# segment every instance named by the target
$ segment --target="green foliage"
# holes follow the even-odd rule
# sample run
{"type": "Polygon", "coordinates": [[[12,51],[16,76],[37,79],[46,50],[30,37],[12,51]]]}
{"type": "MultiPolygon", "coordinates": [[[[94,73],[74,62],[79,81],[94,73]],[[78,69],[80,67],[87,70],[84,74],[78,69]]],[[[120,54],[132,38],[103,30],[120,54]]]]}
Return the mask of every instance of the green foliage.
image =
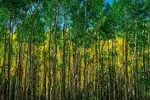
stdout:
{"type": "Polygon", "coordinates": [[[65,68],[65,64],[61,63],[60,66],[60,68],[64,69],[65,68]]]}
{"type": "MultiPolygon", "coordinates": [[[[36,90],[35,96],[42,99],[47,98],[47,94],[51,96],[59,94],[53,98],[57,100],[60,94],[61,98],[72,100],[76,97],[76,99],[84,99],[89,100],[94,98],[98,100],[101,99],[108,99],[108,97],[119,99],[125,98],[127,99],[128,94],[125,94],[129,91],[130,98],[135,98],[136,88],[139,88],[139,96],[149,98],[149,90],[150,78],[148,70],[149,70],[149,48],[150,16],[150,0],[113,0],[112,4],[108,3],[104,0],[0,0],[0,41],[2,62],[5,64],[4,69],[6,75],[2,77],[2,67],[0,67],[0,79],[6,78],[2,84],[2,89],[4,90],[9,81],[11,86],[11,99],[14,100],[14,98],[16,91],[20,90],[21,92],[15,95],[24,96],[24,90],[27,95],[29,100],[34,96],[34,90],[36,90]],[[10,36],[12,36],[10,43],[11,43],[12,47],[8,45],[8,31],[14,30],[10,36]],[[21,64],[21,76],[18,70],[18,64],[21,64]],[[66,89],[65,97],[61,97],[64,88],[66,89]],[[62,80],[65,83],[66,87],[61,88],[62,80]],[[21,87],[20,89],[15,89],[20,81],[21,87]],[[59,69],[65,69],[67,73],[60,74],[62,70],[59,69]],[[89,84],[93,84],[93,87],[89,88],[89,84]],[[7,77],[10,74],[10,81],[7,77]],[[9,60],[8,58],[10,53],[11,57],[9,60]],[[136,81],[139,86],[135,86],[136,81]],[[37,83],[35,87],[31,87],[36,83],[37,83]],[[142,90],[144,86],[146,90],[142,90]],[[3,49],[6,45],[6,50],[3,49]],[[66,45],[63,44],[65,40],[66,45]],[[6,58],[3,57],[5,53],[6,58]],[[56,48],[57,46],[57,55],[56,52],[56,48]],[[134,75],[137,74],[138,78],[134,75]],[[58,23],[56,22],[58,17],[58,23]],[[64,33],[66,37],[63,37],[64,33]],[[63,49],[66,48],[63,53],[63,49]],[[10,70],[9,74],[8,67],[10,70]],[[64,75],[66,79],[65,81],[64,75]]],[[[7,88],[7,94],[9,92],[7,88]]]]}
{"type": "Polygon", "coordinates": [[[7,8],[0,8],[0,25],[3,25],[3,27],[8,20],[9,18],[9,12],[7,8]]]}

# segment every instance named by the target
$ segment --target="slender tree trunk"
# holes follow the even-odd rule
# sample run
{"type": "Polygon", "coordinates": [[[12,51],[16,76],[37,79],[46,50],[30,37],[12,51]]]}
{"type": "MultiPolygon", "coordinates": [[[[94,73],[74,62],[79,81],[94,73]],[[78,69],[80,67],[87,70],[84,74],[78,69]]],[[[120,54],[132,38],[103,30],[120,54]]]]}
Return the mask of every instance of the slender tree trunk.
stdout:
{"type": "Polygon", "coordinates": [[[65,53],[66,43],[66,35],[65,37],[66,33],[66,14],[64,14],[64,22],[63,35],[63,48],[62,53],[63,51],[63,56],[62,63],[63,61],[62,72],[62,98],[61,96],[62,100],[65,100],[66,96],[66,61],[65,57],[66,57],[65,53]]]}
{"type": "Polygon", "coordinates": [[[77,67],[78,72],[76,73],[78,73],[77,82],[78,86],[77,87],[78,94],[78,98],[81,99],[80,96],[79,92],[80,94],[81,92],[81,64],[80,51],[80,47],[78,47],[77,58],[77,65],[78,69],[77,67]]]}
{"type": "Polygon", "coordinates": [[[31,100],[35,100],[36,96],[35,98],[35,87],[36,89],[35,85],[36,87],[35,82],[35,71],[34,58],[34,52],[35,54],[34,50],[34,46],[33,43],[34,45],[33,41],[34,35],[34,31],[35,25],[34,27],[35,23],[33,20],[33,26],[31,32],[31,42],[30,51],[31,53],[30,58],[31,56],[30,60],[32,60],[30,62],[31,66],[30,64],[31,72],[31,80],[32,78],[31,83],[31,100]]]}
{"type": "MultiPolygon", "coordinates": [[[[148,34],[148,65],[146,69],[147,73],[148,73],[147,76],[148,78],[150,75],[150,31],[148,34]]],[[[150,89],[146,92],[150,93],[150,89]]]]}
{"type": "Polygon", "coordinates": [[[53,72],[52,76],[53,75],[52,77],[53,81],[52,92],[52,97],[53,95],[52,100],[56,100],[56,74],[57,76],[56,71],[57,63],[56,65],[57,61],[57,31],[58,23],[59,9],[59,4],[60,6],[59,2],[60,4],[59,0],[57,0],[56,4],[57,2],[56,11],[55,21],[54,28],[54,59],[53,70],[52,68],[53,72]]]}
{"type": "Polygon", "coordinates": [[[86,31],[87,17],[87,1],[85,0],[84,11],[84,18],[85,16],[84,21],[84,85],[83,85],[86,92],[86,88],[88,81],[88,72],[86,58],[87,60],[86,55],[86,44],[87,46],[86,41],[86,31]]]}
{"type": "Polygon", "coordinates": [[[18,90],[17,96],[18,94],[17,99],[21,100],[21,91],[22,93],[21,89],[22,77],[21,71],[22,73],[22,32],[20,31],[18,26],[17,25],[18,31],[19,42],[18,45],[18,61],[19,59],[18,63],[18,67],[17,70],[18,68],[17,73],[17,74],[18,79],[17,77],[18,81],[17,85],[18,83],[18,87],[17,90],[18,88],[17,92],[18,90]]]}
{"type": "Polygon", "coordinates": [[[48,100],[52,99],[51,98],[51,89],[50,91],[51,83],[51,46],[50,48],[51,44],[51,28],[50,26],[49,39],[49,45],[48,52],[49,56],[48,65],[48,100]]]}
{"type": "Polygon", "coordinates": [[[113,75],[112,81],[113,85],[112,90],[113,88],[112,93],[113,99],[116,100],[116,93],[115,95],[116,91],[116,67],[115,69],[116,65],[116,43],[114,39],[112,39],[112,75],[113,73],[112,77],[113,75]]]}
{"type": "MultiPolygon", "coordinates": [[[[1,79],[0,84],[0,99],[3,99],[1,98],[2,94],[2,86],[3,78],[2,80],[3,76],[2,72],[0,72],[0,81],[1,79]]],[[[0,48],[2,48],[2,45],[1,47],[2,43],[2,40],[0,40],[0,48]]],[[[2,56],[0,59],[0,64],[2,60],[2,56]]],[[[4,69],[2,68],[1,68],[2,70],[4,69]]],[[[1,31],[0,30],[0,32],[1,32],[1,31]]],[[[1,55],[1,54],[0,53],[0,55],[1,55]]]]}
{"type": "Polygon", "coordinates": [[[10,88],[11,88],[10,85],[10,77],[11,63],[11,35],[13,30],[11,29],[13,28],[12,23],[12,14],[11,13],[12,13],[10,9],[10,17],[9,21],[10,20],[9,24],[9,28],[8,39],[8,88],[7,99],[9,100],[10,98],[10,93],[11,95],[10,91],[11,93],[10,88]]]}
{"type": "MultiPolygon", "coordinates": [[[[135,84],[134,88],[135,96],[135,100],[139,100],[138,91],[138,51],[137,44],[138,46],[137,42],[138,43],[137,37],[138,39],[138,32],[136,32],[135,35],[135,52],[134,56],[135,60],[134,58],[135,62],[134,69],[134,86],[135,84]]],[[[137,26],[137,22],[136,21],[136,26],[137,26]]],[[[137,28],[137,27],[136,27],[136,28],[137,28]]]]}
{"type": "MultiPolygon", "coordinates": [[[[70,62],[71,56],[71,49],[70,51],[71,42],[69,40],[68,49],[68,99],[70,100],[71,98],[71,88],[70,88],[72,83],[71,80],[71,60],[70,62]]],[[[69,37],[71,38],[70,34],[69,37]]],[[[71,39],[70,38],[70,40],[71,40],[71,39]]]]}
{"type": "MultiPolygon", "coordinates": [[[[142,80],[145,80],[146,72],[145,59],[145,23],[143,23],[143,27],[144,29],[142,33],[143,38],[142,41],[142,54],[143,58],[142,56],[143,60],[143,65],[144,69],[143,74],[144,76],[143,77],[144,79],[142,80]]],[[[146,88],[145,83],[143,89],[144,87],[143,91],[144,96],[145,95],[146,91],[145,92],[146,88]]],[[[144,98],[142,99],[146,100],[145,96],[142,97],[144,98]]]]}
{"type": "Polygon", "coordinates": [[[46,63],[44,62],[46,62],[45,55],[45,47],[44,34],[43,35],[43,41],[44,45],[43,52],[43,62],[44,70],[43,83],[43,91],[44,95],[43,93],[43,99],[46,100],[46,69],[47,71],[46,67],[46,63]]]}
{"type": "Polygon", "coordinates": [[[130,99],[129,88],[129,82],[128,69],[128,32],[126,33],[125,46],[125,68],[126,82],[126,97],[127,95],[126,99],[129,100],[130,99]]]}
{"type": "Polygon", "coordinates": [[[72,57],[73,59],[73,99],[76,100],[76,94],[77,90],[76,89],[77,85],[76,76],[77,75],[76,70],[77,65],[76,64],[76,45],[72,43],[73,53],[72,57]]]}
{"type": "Polygon", "coordinates": [[[5,90],[7,90],[6,77],[6,57],[7,43],[7,38],[6,40],[7,36],[7,33],[5,33],[5,35],[4,39],[5,37],[4,42],[4,53],[3,66],[2,73],[3,71],[3,79],[4,87],[2,93],[3,91],[3,100],[6,100],[6,95],[7,97],[6,93],[7,91],[5,90]]]}
{"type": "MultiPolygon", "coordinates": [[[[100,83],[99,84],[100,84],[100,93],[102,93],[100,94],[100,100],[103,100],[104,98],[103,97],[104,84],[103,84],[103,81],[104,81],[104,54],[103,54],[103,48],[105,44],[105,40],[102,46],[101,50],[100,47],[99,47],[99,53],[100,55],[99,55],[99,59],[100,59],[99,66],[101,66],[100,73],[99,74],[100,76],[99,76],[100,83]]],[[[101,46],[99,45],[99,46],[101,46]]]]}
{"type": "MultiPolygon", "coordinates": [[[[98,48],[97,44],[98,46],[97,42],[98,42],[96,38],[95,50],[95,55],[96,59],[95,57],[96,61],[96,71],[95,69],[96,73],[96,77],[94,78],[96,78],[95,82],[96,86],[95,84],[96,88],[95,86],[96,93],[97,95],[96,96],[98,100],[99,100],[99,91],[100,93],[99,89],[100,85],[99,87],[100,83],[99,85],[100,82],[99,77],[100,73],[99,75],[100,69],[99,67],[100,65],[99,66],[100,62],[98,64],[98,48]]],[[[97,37],[97,31],[96,33],[96,37],[97,37]]],[[[100,60],[99,61],[102,59],[100,58],[99,57],[100,60]]],[[[100,46],[100,45],[99,44],[99,46],[100,46]]],[[[100,52],[99,51],[99,53],[100,53],[100,52]]]]}
{"type": "Polygon", "coordinates": [[[109,100],[111,100],[111,67],[110,69],[111,65],[110,67],[109,55],[110,51],[109,46],[110,45],[108,40],[108,96],[109,100]]]}
{"type": "MultiPolygon", "coordinates": [[[[24,82],[25,80],[24,85],[24,100],[28,99],[27,98],[27,77],[28,65],[28,47],[27,49],[27,55],[26,53],[27,57],[26,61],[25,74],[25,79],[24,82]]],[[[25,47],[25,46],[24,45],[24,47],[25,47]]]]}

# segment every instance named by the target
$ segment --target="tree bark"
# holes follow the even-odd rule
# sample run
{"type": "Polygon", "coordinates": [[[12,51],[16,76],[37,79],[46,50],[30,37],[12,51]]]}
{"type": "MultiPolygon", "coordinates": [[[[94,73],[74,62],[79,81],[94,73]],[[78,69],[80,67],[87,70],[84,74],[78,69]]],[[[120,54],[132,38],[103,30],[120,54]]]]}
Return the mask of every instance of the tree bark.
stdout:
{"type": "Polygon", "coordinates": [[[54,62],[52,70],[53,70],[53,75],[52,73],[53,77],[52,75],[53,82],[52,91],[52,100],[56,100],[56,75],[57,75],[56,71],[57,63],[56,65],[57,61],[57,33],[58,21],[59,11],[59,7],[60,3],[59,0],[57,0],[56,5],[57,5],[56,8],[56,13],[54,27],[54,62]]]}

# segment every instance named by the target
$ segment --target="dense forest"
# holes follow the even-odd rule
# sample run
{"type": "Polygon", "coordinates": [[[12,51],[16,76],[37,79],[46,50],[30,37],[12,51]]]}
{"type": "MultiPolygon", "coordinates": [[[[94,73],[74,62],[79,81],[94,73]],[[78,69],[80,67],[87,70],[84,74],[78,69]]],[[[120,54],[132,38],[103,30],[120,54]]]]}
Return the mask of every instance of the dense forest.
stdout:
{"type": "Polygon", "coordinates": [[[0,0],[0,100],[150,100],[150,0],[0,0]]]}

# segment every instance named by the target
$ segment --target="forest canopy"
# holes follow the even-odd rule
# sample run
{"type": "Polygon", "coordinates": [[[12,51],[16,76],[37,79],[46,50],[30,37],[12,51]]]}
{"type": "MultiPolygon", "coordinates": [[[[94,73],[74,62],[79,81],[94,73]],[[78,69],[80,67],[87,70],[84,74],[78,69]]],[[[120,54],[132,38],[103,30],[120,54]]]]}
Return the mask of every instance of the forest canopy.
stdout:
{"type": "Polygon", "coordinates": [[[150,0],[0,0],[0,100],[150,100],[150,0]]]}

